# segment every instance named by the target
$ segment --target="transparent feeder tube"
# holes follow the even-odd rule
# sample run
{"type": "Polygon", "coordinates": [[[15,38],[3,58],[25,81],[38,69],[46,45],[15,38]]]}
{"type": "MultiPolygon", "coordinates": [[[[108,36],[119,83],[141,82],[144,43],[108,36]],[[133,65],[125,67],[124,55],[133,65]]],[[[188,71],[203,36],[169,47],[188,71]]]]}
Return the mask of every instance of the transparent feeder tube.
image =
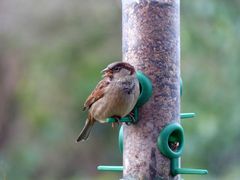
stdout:
{"type": "Polygon", "coordinates": [[[172,177],[170,174],[170,160],[163,156],[156,148],[157,138],[162,128],[170,123],[179,122],[180,118],[180,29],[179,0],[122,0],[122,47],[123,61],[131,63],[138,70],[142,71],[151,79],[153,87],[153,94],[150,100],[144,106],[139,109],[139,120],[136,125],[128,126],[124,125],[123,139],[123,179],[180,179],[179,176],[172,177]]]}

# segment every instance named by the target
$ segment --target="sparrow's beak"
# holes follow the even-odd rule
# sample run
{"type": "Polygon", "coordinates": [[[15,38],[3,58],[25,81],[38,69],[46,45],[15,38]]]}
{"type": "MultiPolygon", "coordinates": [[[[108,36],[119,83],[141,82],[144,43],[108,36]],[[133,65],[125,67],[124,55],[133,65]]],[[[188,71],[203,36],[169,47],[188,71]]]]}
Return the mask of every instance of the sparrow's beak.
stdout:
{"type": "Polygon", "coordinates": [[[100,72],[103,73],[104,73],[108,71],[110,69],[107,67],[100,72]]]}
{"type": "Polygon", "coordinates": [[[108,77],[112,78],[113,74],[112,70],[107,67],[107,68],[104,69],[100,72],[103,74],[102,77],[105,77],[103,78],[108,77]]]}

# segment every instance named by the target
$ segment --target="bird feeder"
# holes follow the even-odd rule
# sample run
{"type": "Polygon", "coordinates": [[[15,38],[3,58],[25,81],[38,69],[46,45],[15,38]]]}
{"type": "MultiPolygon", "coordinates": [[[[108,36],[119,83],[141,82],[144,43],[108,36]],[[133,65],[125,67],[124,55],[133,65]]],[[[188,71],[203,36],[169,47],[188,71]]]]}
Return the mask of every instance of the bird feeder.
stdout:
{"type": "MultiPolygon", "coordinates": [[[[170,168],[170,172],[173,177],[179,174],[188,174],[203,175],[208,173],[208,171],[204,169],[181,168],[180,163],[180,158],[183,152],[184,146],[184,131],[182,126],[178,123],[172,123],[163,128],[160,133],[156,144],[160,152],[165,156],[171,160],[170,168]]],[[[138,107],[141,107],[145,103],[146,103],[152,94],[152,87],[151,82],[142,72],[138,71],[137,74],[141,89],[141,92],[137,103],[134,109],[138,113],[138,107]]],[[[117,166],[101,165],[96,168],[101,171],[123,172],[123,166],[117,166]]],[[[123,127],[122,125],[119,131],[119,136],[118,140],[119,142],[119,149],[122,154],[123,152],[123,127]]],[[[135,116],[136,120],[134,123],[129,116],[120,119],[120,123],[121,122],[129,124],[130,123],[134,124],[137,123],[138,114],[136,112],[135,116]]],[[[195,113],[181,113],[181,119],[191,118],[195,117],[195,113]]],[[[110,123],[115,122],[115,118],[108,118],[106,121],[110,123]]],[[[182,79],[180,85],[181,95],[182,93],[182,79]]]]}

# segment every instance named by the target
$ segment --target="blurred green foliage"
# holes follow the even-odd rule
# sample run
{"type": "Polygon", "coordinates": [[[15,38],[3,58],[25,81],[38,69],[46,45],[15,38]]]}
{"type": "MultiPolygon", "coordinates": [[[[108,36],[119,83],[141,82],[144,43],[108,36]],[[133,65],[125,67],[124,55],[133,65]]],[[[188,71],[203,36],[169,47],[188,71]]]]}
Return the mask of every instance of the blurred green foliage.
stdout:
{"type": "MultiPolygon", "coordinates": [[[[20,79],[17,83],[16,99],[17,113],[11,125],[9,136],[0,153],[0,179],[15,180],[39,179],[43,180],[62,179],[74,180],[79,179],[119,179],[121,174],[96,172],[96,166],[100,164],[119,165],[123,162],[117,146],[118,129],[113,129],[108,125],[96,125],[88,143],[75,144],[74,141],[83,125],[86,115],[81,109],[85,99],[100,79],[100,70],[110,62],[121,59],[121,5],[119,1],[108,0],[94,1],[66,1],[60,0],[46,1],[14,0],[10,1],[4,0],[0,3],[4,9],[0,14],[0,32],[1,48],[10,53],[15,53],[21,64],[20,79]]],[[[240,75],[239,71],[240,63],[239,59],[240,55],[239,47],[240,37],[240,0],[201,0],[197,1],[181,0],[181,72],[184,84],[181,112],[197,112],[197,118],[183,121],[186,143],[182,162],[184,167],[208,168],[210,174],[204,177],[184,175],[184,180],[197,179],[239,179],[240,173],[240,142],[239,120],[240,114],[240,75]]]]}

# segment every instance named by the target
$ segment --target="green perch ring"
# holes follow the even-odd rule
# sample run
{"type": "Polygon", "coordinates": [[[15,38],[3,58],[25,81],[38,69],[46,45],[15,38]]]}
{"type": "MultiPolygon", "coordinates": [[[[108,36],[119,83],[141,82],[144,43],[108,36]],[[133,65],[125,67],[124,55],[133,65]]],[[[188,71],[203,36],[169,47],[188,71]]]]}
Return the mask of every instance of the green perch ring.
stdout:
{"type": "Polygon", "coordinates": [[[160,134],[157,141],[158,147],[161,153],[165,155],[167,157],[171,159],[180,157],[183,151],[184,143],[184,132],[182,126],[178,123],[174,123],[170,124],[163,129],[160,134]],[[177,143],[177,147],[173,148],[172,146],[171,148],[171,144],[174,144],[177,143]]]}
{"type": "Polygon", "coordinates": [[[137,71],[137,77],[139,81],[140,85],[140,95],[137,102],[136,107],[140,107],[148,101],[152,94],[152,84],[150,80],[145,74],[140,71],[137,71]]]}

